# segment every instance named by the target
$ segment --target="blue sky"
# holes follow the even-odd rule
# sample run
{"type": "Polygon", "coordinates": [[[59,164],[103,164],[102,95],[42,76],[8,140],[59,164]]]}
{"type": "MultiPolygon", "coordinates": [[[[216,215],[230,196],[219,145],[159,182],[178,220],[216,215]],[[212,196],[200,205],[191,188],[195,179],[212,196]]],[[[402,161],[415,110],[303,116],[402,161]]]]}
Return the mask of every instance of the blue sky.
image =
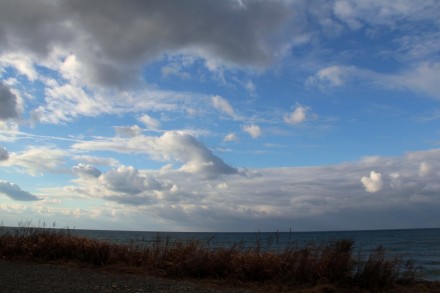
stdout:
{"type": "Polygon", "coordinates": [[[7,0],[0,3],[0,208],[3,225],[12,225],[27,220],[80,228],[176,231],[226,231],[329,230],[440,227],[440,188],[440,3],[436,1],[384,1],[368,0],[346,1],[232,1],[42,1],[7,0]]]}

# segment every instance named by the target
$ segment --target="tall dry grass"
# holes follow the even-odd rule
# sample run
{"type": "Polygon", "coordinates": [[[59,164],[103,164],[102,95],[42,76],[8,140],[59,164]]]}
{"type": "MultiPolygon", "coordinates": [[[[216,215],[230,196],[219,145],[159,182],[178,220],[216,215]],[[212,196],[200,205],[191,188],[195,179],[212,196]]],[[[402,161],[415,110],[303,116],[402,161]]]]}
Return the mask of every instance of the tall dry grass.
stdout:
{"type": "Polygon", "coordinates": [[[291,245],[284,250],[275,252],[261,248],[260,243],[250,248],[238,244],[228,247],[210,247],[208,242],[193,240],[187,242],[171,240],[158,234],[152,243],[134,243],[124,245],[95,240],[75,235],[68,230],[63,230],[31,227],[27,224],[12,231],[7,229],[0,230],[0,257],[9,260],[42,261],[66,261],[97,266],[132,267],[149,274],[175,278],[190,278],[231,279],[246,282],[263,282],[286,285],[314,285],[321,283],[367,287],[385,287],[398,283],[415,281],[416,271],[410,262],[404,262],[399,258],[387,258],[381,246],[365,257],[354,256],[354,244],[352,240],[338,240],[326,243],[301,246],[291,245]]]}

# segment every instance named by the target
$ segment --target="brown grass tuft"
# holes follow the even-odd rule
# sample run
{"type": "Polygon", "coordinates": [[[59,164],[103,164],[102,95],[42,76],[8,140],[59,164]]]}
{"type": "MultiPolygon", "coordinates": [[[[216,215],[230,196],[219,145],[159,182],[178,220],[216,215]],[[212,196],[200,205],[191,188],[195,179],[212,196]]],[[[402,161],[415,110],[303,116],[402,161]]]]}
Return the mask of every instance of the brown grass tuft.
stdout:
{"type": "Polygon", "coordinates": [[[415,270],[410,263],[404,263],[398,258],[387,258],[383,248],[379,247],[363,259],[353,256],[353,240],[338,240],[322,244],[311,244],[300,247],[292,245],[281,251],[262,250],[259,244],[252,248],[247,248],[239,244],[228,247],[210,247],[208,243],[195,240],[187,242],[171,240],[158,234],[155,240],[150,244],[133,242],[127,245],[109,243],[74,235],[68,230],[37,228],[23,226],[12,231],[4,229],[0,233],[0,258],[11,260],[40,261],[64,261],[97,266],[120,267],[127,271],[142,271],[148,274],[176,278],[215,279],[226,279],[244,282],[255,282],[277,284],[281,286],[311,286],[319,284],[330,284],[346,286],[357,286],[367,288],[381,288],[415,280],[415,270]]]}

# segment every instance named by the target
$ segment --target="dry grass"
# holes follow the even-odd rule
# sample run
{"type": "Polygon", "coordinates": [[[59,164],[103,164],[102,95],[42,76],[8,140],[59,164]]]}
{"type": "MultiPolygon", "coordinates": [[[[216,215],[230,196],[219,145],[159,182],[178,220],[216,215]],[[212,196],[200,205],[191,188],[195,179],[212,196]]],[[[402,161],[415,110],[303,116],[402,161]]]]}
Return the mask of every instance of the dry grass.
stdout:
{"type": "Polygon", "coordinates": [[[262,249],[259,244],[251,248],[246,248],[239,244],[228,247],[210,247],[208,243],[192,240],[188,242],[178,241],[172,242],[169,238],[158,235],[152,243],[132,243],[127,245],[115,244],[91,239],[74,235],[67,230],[29,227],[29,225],[23,225],[12,231],[4,229],[0,234],[0,257],[10,260],[74,262],[96,266],[121,267],[141,271],[152,275],[175,278],[210,279],[225,279],[238,281],[277,284],[281,286],[313,286],[319,284],[333,284],[339,286],[350,286],[368,288],[381,288],[415,280],[415,270],[410,263],[404,263],[398,258],[386,258],[383,248],[379,247],[368,256],[364,258],[355,257],[353,253],[353,240],[339,240],[323,244],[312,244],[300,247],[292,246],[277,252],[262,249]]]}

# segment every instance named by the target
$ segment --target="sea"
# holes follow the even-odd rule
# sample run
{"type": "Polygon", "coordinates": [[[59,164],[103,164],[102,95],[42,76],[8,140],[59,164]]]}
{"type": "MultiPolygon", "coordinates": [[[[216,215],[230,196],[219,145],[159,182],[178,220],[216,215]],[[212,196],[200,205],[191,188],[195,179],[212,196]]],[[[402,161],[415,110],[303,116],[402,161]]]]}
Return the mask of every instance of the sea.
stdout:
{"type": "MultiPolygon", "coordinates": [[[[418,277],[425,280],[434,281],[440,281],[440,228],[434,229],[407,229],[385,230],[339,231],[311,232],[228,232],[154,232],[132,231],[97,230],[69,229],[68,233],[95,239],[119,244],[140,245],[149,245],[160,239],[167,239],[171,242],[176,241],[199,241],[211,247],[230,247],[234,245],[240,245],[245,248],[250,248],[258,245],[262,249],[277,251],[281,251],[290,246],[303,246],[307,244],[323,244],[342,239],[350,239],[354,241],[354,253],[361,255],[366,255],[379,246],[384,247],[387,257],[399,257],[404,260],[411,260],[418,271],[418,277]]],[[[2,227],[5,231],[14,228],[2,227]]]]}
{"type": "Polygon", "coordinates": [[[436,281],[440,281],[440,229],[409,229],[387,230],[306,232],[249,232],[245,233],[237,232],[232,233],[196,232],[151,232],[129,231],[91,230],[79,230],[72,230],[79,235],[101,240],[124,244],[148,244],[157,241],[158,234],[162,239],[167,238],[171,241],[186,241],[197,240],[215,247],[221,246],[228,247],[237,244],[247,247],[254,247],[258,244],[262,249],[277,250],[281,251],[289,245],[321,244],[341,239],[350,239],[354,241],[355,253],[364,254],[380,246],[384,248],[388,257],[400,257],[404,260],[411,260],[417,268],[421,279],[436,281]]]}

